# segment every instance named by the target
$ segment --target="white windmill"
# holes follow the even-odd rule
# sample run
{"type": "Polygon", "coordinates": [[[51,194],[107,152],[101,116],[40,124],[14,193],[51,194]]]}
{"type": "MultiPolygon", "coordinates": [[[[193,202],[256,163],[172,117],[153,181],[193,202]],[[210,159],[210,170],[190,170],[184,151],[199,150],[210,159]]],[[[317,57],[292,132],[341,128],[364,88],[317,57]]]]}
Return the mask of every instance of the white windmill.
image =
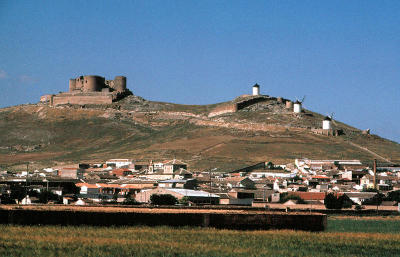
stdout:
{"type": "Polygon", "coordinates": [[[260,86],[256,83],[252,88],[252,92],[253,96],[257,96],[260,95],[260,86]]]}
{"type": "Polygon", "coordinates": [[[296,97],[296,102],[294,103],[293,108],[294,113],[301,113],[302,111],[302,103],[303,103],[305,99],[305,95],[300,102],[296,97]]]}
{"type": "Polygon", "coordinates": [[[332,123],[336,125],[336,123],[333,119],[333,117],[334,113],[331,113],[330,117],[328,114],[323,120],[322,127],[324,130],[328,130],[332,129],[332,123]]]}

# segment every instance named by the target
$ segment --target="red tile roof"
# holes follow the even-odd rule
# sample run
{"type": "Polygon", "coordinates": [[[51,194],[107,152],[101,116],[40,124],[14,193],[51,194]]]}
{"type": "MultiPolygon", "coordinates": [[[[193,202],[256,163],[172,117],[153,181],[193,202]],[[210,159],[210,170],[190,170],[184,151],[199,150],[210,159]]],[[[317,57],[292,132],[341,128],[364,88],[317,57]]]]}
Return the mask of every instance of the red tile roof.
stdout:
{"type": "Polygon", "coordinates": [[[306,200],[324,200],[326,195],[326,193],[324,192],[292,192],[288,194],[290,194],[299,196],[301,199],[306,200]]]}
{"type": "Polygon", "coordinates": [[[313,179],[331,179],[329,177],[322,175],[315,175],[317,176],[312,176],[313,179]]]}

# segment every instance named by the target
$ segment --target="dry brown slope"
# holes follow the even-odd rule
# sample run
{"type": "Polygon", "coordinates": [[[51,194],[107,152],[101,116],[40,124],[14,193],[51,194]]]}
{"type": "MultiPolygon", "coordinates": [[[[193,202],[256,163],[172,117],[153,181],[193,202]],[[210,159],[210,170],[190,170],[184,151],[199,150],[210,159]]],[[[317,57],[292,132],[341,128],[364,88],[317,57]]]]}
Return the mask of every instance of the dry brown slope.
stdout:
{"type": "MultiPolygon", "coordinates": [[[[391,160],[400,160],[400,144],[372,135],[368,136],[353,132],[339,138],[312,134],[305,126],[320,121],[322,116],[315,113],[299,117],[287,112],[271,112],[268,106],[260,110],[245,110],[208,119],[207,115],[213,106],[188,106],[164,103],[144,102],[129,103],[128,98],[125,103],[116,106],[88,108],[64,107],[53,108],[48,106],[28,105],[0,109],[0,165],[7,167],[33,160],[38,166],[49,165],[55,162],[73,162],[85,160],[105,160],[109,158],[158,159],[178,158],[188,161],[192,168],[199,169],[218,167],[222,170],[233,169],[244,165],[262,161],[271,161],[279,163],[286,163],[300,157],[331,159],[349,158],[354,159],[370,160],[376,156],[347,142],[351,141],[391,160]],[[299,128],[292,124],[307,124],[299,128]]],[[[355,129],[343,124],[343,128],[355,129]]]]}

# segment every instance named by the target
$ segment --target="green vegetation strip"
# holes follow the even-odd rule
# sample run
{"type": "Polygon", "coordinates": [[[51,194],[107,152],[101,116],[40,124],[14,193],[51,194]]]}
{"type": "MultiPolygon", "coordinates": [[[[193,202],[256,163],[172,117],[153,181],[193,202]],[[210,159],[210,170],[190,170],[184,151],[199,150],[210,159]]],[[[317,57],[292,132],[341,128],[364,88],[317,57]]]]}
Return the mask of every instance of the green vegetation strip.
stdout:
{"type": "Polygon", "coordinates": [[[357,217],[339,218],[333,218],[335,217],[328,218],[328,222],[327,231],[330,232],[353,232],[358,233],[356,232],[369,233],[389,233],[400,234],[400,219],[397,215],[397,217],[386,217],[388,218],[381,217],[355,218],[357,217]]]}
{"type": "Polygon", "coordinates": [[[83,226],[79,227],[43,226],[17,226],[1,225],[0,244],[0,256],[371,256],[397,256],[400,251],[400,235],[391,226],[399,227],[399,220],[353,220],[330,219],[328,231],[319,233],[282,230],[260,231],[246,231],[224,230],[205,228],[136,227],[91,227],[83,226]],[[375,229],[365,229],[375,233],[364,233],[360,227],[365,227],[365,221],[375,229]],[[345,231],[354,231],[359,232],[336,232],[343,231],[343,227],[347,227],[345,231]],[[380,226],[386,222],[385,226],[380,226]]]}

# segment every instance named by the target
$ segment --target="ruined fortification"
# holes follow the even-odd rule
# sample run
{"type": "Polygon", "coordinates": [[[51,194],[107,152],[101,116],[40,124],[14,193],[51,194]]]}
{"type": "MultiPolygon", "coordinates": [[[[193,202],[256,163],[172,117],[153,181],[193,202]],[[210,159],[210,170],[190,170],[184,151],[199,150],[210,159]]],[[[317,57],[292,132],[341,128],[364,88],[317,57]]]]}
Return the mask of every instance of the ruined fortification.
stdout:
{"type": "Polygon", "coordinates": [[[69,79],[69,91],[60,93],[55,95],[46,95],[41,97],[40,101],[45,102],[52,106],[55,106],[65,104],[75,104],[79,105],[92,104],[109,104],[131,93],[126,86],[126,77],[122,76],[117,76],[112,80],[107,80],[103,77],[95,75],[88,75],[86,76],[80,76],[74,79],[69,79]]]}
{"type": "Polygon", "coordinates": [[[276,97],[271,97],[267,95],[243,95],[230,102],[221,104],[217,106],[209,113],[208,117],[213,117],[228,113],[233,113],[241,110],[247,107],[255,105],[259,103],[267,102],[273,100],[277,100],[278,102],[289,101],[280,97],[279,97],[278,101],[276,97]]]}

